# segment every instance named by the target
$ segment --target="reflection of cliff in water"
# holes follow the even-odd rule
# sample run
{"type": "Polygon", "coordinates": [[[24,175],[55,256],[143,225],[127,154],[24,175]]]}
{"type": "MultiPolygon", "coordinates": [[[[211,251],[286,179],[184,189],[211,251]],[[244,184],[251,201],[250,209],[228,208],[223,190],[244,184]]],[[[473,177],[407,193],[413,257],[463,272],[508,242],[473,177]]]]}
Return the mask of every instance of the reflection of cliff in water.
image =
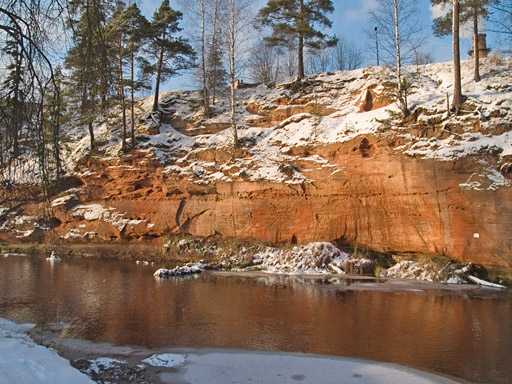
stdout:
{"type": "Polygon", "coordinates": [[[505,383],[512,374],[510,359],[512,351],[512,298],[509,294],[475,289],[441,289],[423,284],[378,283],[372,280],[352,281],[334,281],[327,277],[314,278],[299,276],[266,275],[206,274],[194,279],[174,279],[158,282],[152,278],[153,269],[133,264],[92,260],[78,260],[55,265],[29,258],[0,259],[0,315],[22,321],[33,321],[39,324],[61,322],[66,325],[64,335],[125,345],[142,345],[150,347],[192,347],[235,348],[317,353],[357,357],[392,362],[461,377],[471,381],[505,383]]]}

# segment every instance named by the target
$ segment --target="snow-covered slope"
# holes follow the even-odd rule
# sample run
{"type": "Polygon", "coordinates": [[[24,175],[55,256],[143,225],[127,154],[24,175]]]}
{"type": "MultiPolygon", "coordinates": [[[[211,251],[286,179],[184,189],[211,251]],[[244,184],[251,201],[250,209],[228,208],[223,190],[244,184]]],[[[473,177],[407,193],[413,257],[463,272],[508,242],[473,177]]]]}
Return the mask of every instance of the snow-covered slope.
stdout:
{"type": "MultiPolygon", "coordinates": [[[[228,98],[221,96],[213,108],[213,116],[206,120],[201,111],[201,96],[199,92],[176,92],[163,94],[161,106],[164,124],[157,130],[150,115],[152,98],[143,99],[137,106],[138,126],[138,147],[151,153],[165,166],[167,171],[201,184],[238,179],[267,181],[300,184],[308,180],[308,176],[291,164],[300,161],[315,163],[322,167],[336,167],[318,155],[312,157],[295,155],[292,148],[345,142],[366,134],[395,137],[397,151],[413,157],[429,158],[444,161],[488,151],[499,154],[504,161],[512,154],[512,77],[511,73],[512,59],[485,59],[482,65],[482,82],[473,82],[472,62],[463,62],[463,91],[467,99],[459,116],[447,114],[447,95],[451,95],[451,63],[444,63],[408,68],[413,87],[409,102],[414,115],[404,122],[397,118],[398,109],[393,100],[393,74],[390,69],[378,67],[310,76],[299,88],[292,83],[269,88],[264,85],[239,91],[237,110],[238,133],[243,149],[235,154],[230,150],[231,138],[228,98]]],[[[120,130],[119,111],[114,111],[105,119],[99,119],[96,128],[97,139],[105,156],[116,156],[120,150],[120,130]]],[[[88,138],[86,129],[76,127],[70,128],[68,166],[71,171],[88,152],[88,138]]],[[[507,181],[498,176],[501,163],[483,166],[491,179],[498,179],[496,186],[508,185],[507,181]]]]}

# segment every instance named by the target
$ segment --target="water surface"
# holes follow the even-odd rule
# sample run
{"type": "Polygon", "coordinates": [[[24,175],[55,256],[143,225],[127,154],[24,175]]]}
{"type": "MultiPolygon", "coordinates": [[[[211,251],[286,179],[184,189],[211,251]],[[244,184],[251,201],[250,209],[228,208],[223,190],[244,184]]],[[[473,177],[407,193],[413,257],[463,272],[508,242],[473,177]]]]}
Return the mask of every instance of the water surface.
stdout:
{"type": "Polygon", "coordinates": [[[41,325],[58,322],[66,324],[65,335],[121,345],[139,345],[152,348],[179,347],[237,348],[256,350],[312,353],[362,358],[394,363],[483,383],[510,383],[512,379],[512,295],[484,289],[446,289],[420,285],[379,284],[372,281],[344,282],[294,277],[205,274],[196,278],[155,281],[151,275],[155,268],[127,263],[85,259],[70,260],[54,265],[38,258],[0,257],[0,316],[41,325]]]}

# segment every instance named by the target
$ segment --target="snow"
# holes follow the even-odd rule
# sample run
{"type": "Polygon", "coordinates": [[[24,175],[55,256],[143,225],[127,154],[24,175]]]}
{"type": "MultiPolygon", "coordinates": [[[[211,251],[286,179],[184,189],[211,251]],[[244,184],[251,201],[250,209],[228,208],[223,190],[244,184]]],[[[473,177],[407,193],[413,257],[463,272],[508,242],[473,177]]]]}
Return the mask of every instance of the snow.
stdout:
{"type": "Polygon", "coordinates": [[[186,361],[186,356],[179,354],[163,353],[165,354],[155,354],[143,360],[142,362],[151,366],[156,367],[175,368],[184,365],[186,361]]]}
{"type": "Polygon", "coordinates": [[[88,221],[93,221],[101,219],[108,210],[103,207],[102,205],[98,204],[91,204],[87,205],[82,205],[76,206],[73,210],[73,216],[77,217],[81,217],[88,221]]]}
{"type": "Polygon", "coordinates": [[[48,258],[45,259],[51,263],[57,263],[62,261],[62,259],[58,256],[56,254],[53,250],[48,258]]]}
{"type": "Polygon", "coordinates": [[[459,186],[462,190],[489,191],[493,191],[498,189],[502,187],[510,187],[512,184],[512,182],[504,177],[499,171],[490,167],[483,161],[480,163],[484,166],[477,172],[472,173],[464,183],[459,184],[459,186]]]}
{"type": "Polygon", "coordinates": [[[32,327],[25,325],[18,325],[10,321],[0,318],[0,384],[89,384],[95,383],[86,376],[73,368],[68,361],[59,356],[56,352],[34,343],[26,333],[32,327]]]}
{"type": "Polygon", "coordinates": [[[17,235],[15,237],[19,239],[27,238],[31,236],[34,232],[34,229],[24,231],[16,230],[17,235]]]}
{"type": "MultiPolygon", "coordinates": [[[[479,154],[496,153],[502,159],[512,154],[512,131],[496,127],[512,121],[512,93],[511,58],[498,63],[483,58],[481,67],[482,81],[478,83],[473,82],[472,61],[462,61],[463,92],[468,98],[468,104],[475,108],[461,116],[449,116],[446,112],[446,93],[452,94],[452,63],[437,63],[419,67],[411,66],[404,68],[414,84],[409,101],[411,108],[421,108],[416,124],[436,130],[426,136],[401,125],[393,116],[399,111],[396,103],[387,104],[395,80],[391,68],[377,67],[308,76],[301,91],[294,90],[290,83],[270,88],[263,85],[253,88],[239,90],[236,111],[239,138],[242,143],[243,154],[232,154],[232,129],[223,127],[229,125],[229,99],[220,95],[209,119],[203,116],[200,91],[183,91],[163,93],[161,99],[161,109],[173,123],[162,124],[157,131],[151,119],[153,96],[143,99],[137,105],[139,149],[158,160],[165,168],[165,176],[176,176],[197,184],[206,185],[222,182],[229,183],[240,180],[301,185],[310,182],[308,166],[298,167],[294,164],[303,160],[290,149],[348,142],[364,135],[390,135],[401,143],[395,150],[408,156],[446,161],[479,154]],[[366,112],[359,112],[359,104],[369,89],[386,99],[383,107],[366,112]],[[460,129],[452,132],[453,125],[460,129]]],[[[94,128],[103,157],[118,157],[120,145],[120,120],[115,107],[109,117],[99,117],[94,128]]],[[[68,169],[72,169],[88,152],[88,136],[86,128],[75,122],[66,130],[70,143],[68,151],[68,169]]],[[[497,164],[489,164],[484,172],[493,182],[479,186],[472,179],[462,185],[463,189],[510,187],[509,183],[494,172],[497,164]]],[[[104,218],[100,208],[91,208],[88,217],[104,218]]],[[[316,154],[322,166],[336,168],[335,164],[316,154]]],[[[63,204],[66,199],[62,198],[54,204],[63,204]]]]}
{"type": "Polygon", "coordinates": [[[176,373],[162,373],[161,378],[168,382],[184,382],[192,384],[204,384],[247,383],[251,382],[260,383],[270,383],[337,384],[382,384],[386,383],[407,384],[456,384],[454,380],[402,367],[396,365],[353,359],[294,354],[254,352],[236,351],[209,351],[197,353],[188,353],[186,359],[186,365],[176,373]]]}
{"type": "Polygon", "coordinates": [[[439,160],[450,160],[488,152],[492,150],[499,152],[501,157],[512,155],[512,132],[506,132],[500,135],[493,135],[487,136],[480,133],[466,133],[457,138],[450,137],[445,139],[423,139],[418,141],[404,152],[411,156],[417,156],[439,160]]]}
{"type": "Polygon", "coordinates": [[[4,253],[2,254],[4,258],[15,257],[30,257],[30,255],[23,253],[4,253]]]}
{"type": "Polygon", "coordinates": [[[126,362],[119,360],[107,357],[100,357],[93,360],[89,360],[90,365],[88,369],[88,373],[93,373],[97,375],[106,370],[112,369],[118,365],[122,365],[127,364],[126,362]]]}
{"type": "MultiPolygon", "coordinates": [[[[93,203],[89,204],[76,206],[72,209],[71,214],[72,216],[83,219],[87,221],[96,221],[100,220],[111,224],[116,227],[121,231],[128,225],[135,226],[147,222],[144,220],[125,218],[125,214],[117,212],[114,208],[106,208],[97,203],[93,203]]],[[[80,230],[76,229],[73,229],[65,235],[69,238],[78,237],[83,237],[89,234],[82,234],[80,230]]]]}
{"type": "Polygon", "coordinates": [[[332,244],[327,242],[316,242],[301,246],[296,246],[290,249],[283,249],[271,247],[267,247],[254,255],[253,262],[261,266],[265,271],[273,273],[304,273],[308,274],[321,273],[343,273],[343,263],[349,259],[349,255],[343,252],[332,244]]]}
{"type": "Polygon", "coordinates": [[[497,284],[486,281],[470,275],[471,276],[467,276],[468,279],[474,283],[481,286],[489,288],[504,289],[508,288],[500,284],[497,284]]]}
{"type": "Polygon", "coordinates": [[[78,201],[78,197],[76,194],[72,193],[55,199],[51,202],[51,207],[54,208],[62,206],[67,204],[70,202],[74,201],[78,201]]]}
{"type": "Polygon", "coordinates": [[[198,274],[202,273],[206,269],[206,264],[200,263],[195,263],[193,264],[188,264],[183,266],[179,266],[172,269],[161,268],[154,272],[154,278],[160,279],[173,277],[186,276],[198,274]]]}

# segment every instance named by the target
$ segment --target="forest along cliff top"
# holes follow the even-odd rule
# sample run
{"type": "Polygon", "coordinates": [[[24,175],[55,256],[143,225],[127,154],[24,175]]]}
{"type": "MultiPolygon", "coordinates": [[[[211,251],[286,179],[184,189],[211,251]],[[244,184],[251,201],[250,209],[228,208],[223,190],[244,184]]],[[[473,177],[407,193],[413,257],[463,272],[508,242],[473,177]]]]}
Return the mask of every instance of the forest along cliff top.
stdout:
{"type": "MultiPolygon", "coordinates": [[[[152,96],[137,103],[136,112],[140,122],[137,126],[138,147],[147,153],[147,158],[155,158],[165,168],[165,172],[201,184],[238,180],[301,184],[314,180],[309,174],[311,168],[340,171],[335,163],[318,148],[347,142],[359,137],[371,136],[386,140],[393,150],[411,157],[449,161],[473,155],[491,155],[492,159],[483,159],[479,172],[484,173],[487,180],[469,180],[462,188],[493,188],[510,185],[503,174],[512,155],[512,59],[489,58],[482,65],[482,82],[474,83],[471,60],[463,64],[463,90],[467,98],[459,116],[447,115],[447,96],[451,91],[451,64],[443,63],[409,68],[413,85],[409,101],[412,115],[404,121],[398,117],[398,108],[394,100],[394,77],[391,70],[379,67],[309,76],[302,84],[290,83],[278,84],[272,88],[260,85],[239,90],[237,116],[241,148],[235,154],[231,148],[229,99],[221,96],[212,109],[212,117],[205,118],[202,112],[200,91],[168,92],[161,97],[162,124],[159,129],[151,115],[152,96]]],[[[114,161],[121,150],[119,111],[112,110],[107,116],[99,118],[95,129],[100,153],[107,160],[114,161]]],[[[71,172],[88,153],[89,143],[86,127],[69,126],[69,153],[67,167],[71,172]]],[[[79,167],[79,172],[90,171],[79,167]]]]}

